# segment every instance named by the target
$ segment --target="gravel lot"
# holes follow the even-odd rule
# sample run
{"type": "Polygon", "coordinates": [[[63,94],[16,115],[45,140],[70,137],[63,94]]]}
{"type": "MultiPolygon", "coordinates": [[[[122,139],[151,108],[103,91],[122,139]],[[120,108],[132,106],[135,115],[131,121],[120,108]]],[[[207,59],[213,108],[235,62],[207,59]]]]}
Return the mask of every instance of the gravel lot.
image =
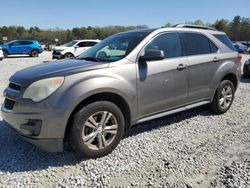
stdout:
{"type": "MultiPolygon", "coordinates": [[[[250,187],[250,79],[247,80],[242,78],[235,100],[230,110],[224,115],[213,115],[203,107],[180,113],[135,126],[129,133],[127,133],[116,150],[111,154],[105,157],[94,160],[79,160],[69,151],[60,154],[46,153],[40,151],[20,138],[12,131],[3,125],[0,116],[0,187],[121,187],[181,187],[185,188],[198,187],[250,187]]],[[[42,61],[51,59],[51,53],[45,51],[39,58],[21,57],[16,57],[5,59],[0,63],[1,68],[0,79],[0,107],[3,102],[2,92],[8,83],[8,79],[14,72],[23,68],[41,63],[42,61]]],[[[250,56],[244,55],[244,59],[250,58],[250,56]]]]}

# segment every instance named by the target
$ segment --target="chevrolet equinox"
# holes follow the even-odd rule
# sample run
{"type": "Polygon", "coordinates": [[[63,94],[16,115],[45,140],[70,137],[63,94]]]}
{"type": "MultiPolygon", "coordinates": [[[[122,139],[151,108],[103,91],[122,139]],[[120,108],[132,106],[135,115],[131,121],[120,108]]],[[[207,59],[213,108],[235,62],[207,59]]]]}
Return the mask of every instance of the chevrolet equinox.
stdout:
{"type": "Polygon", "coordinates": [[[11,126],[26,140],[44,151],[53,152],[61,152],[65,143],[69,144],[78,155],[93,158],[100,157],[108,154],[114,150],[124,135],[124,131],[136,124],[203,105],[207,104],[214,113],[221,114],[227,112],[234,99],[234,95],[239,83],[241,57],[237,52],[226,34],[211,28],[188,25],[179,25],[169,28],[138,30],[116,34],[104,40],[74,59],[67,59],[35,66],[16,72],[10,79],[9,85],[4,92],[5,100],[1,109],[4,124],[11,126]]]}

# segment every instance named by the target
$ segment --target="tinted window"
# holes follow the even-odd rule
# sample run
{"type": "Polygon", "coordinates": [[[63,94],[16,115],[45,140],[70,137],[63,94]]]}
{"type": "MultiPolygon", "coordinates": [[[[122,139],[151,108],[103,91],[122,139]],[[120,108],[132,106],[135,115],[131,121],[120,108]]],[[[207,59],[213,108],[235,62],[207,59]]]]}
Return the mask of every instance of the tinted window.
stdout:
{"type": "Polygon", "coordinates": [[[16,46],[21,44],[19,43],[21,42],[17,41],[10,44],[13,46],[16,46]]]}
{"type": "Polygon", "coordinates": [[[30,45],[34,43],[30,41],[21,41],[21,45],[30,45]]]}
{"type": "Polygon", "coordinates": [[[207,54],[211,53],[210,46],[210,40],[209,42],[208,38],[201,34],[191,33],[183,33],[183,37],[185,42],[186,50],[187,55],[196,55],[207,54]]]}
{"type": "Polygon", "coordinates": [[[81,42],[77,44],[77,46],[82,47],[86,47],[87,45],[87,43],[85,42],[81,42]]]}
{"type": "Polygon", "coordinates": [[[211,53],[216,53],[218,50],[217,46],[212,42],[209,40],[210,45],[211,53]]]}
{"type": "Polygon", "coordinates": [[[228,47],[234,51],[236,51],[236,50],[229,38],[226,36],[228,35],[218,34],[213,35],[224,44],[228,47]]]}
{"type": "Polygon", "coordinates": [[[97,44],[97,42],[87,42],[87,46],[93,46],[97,44]]]}
{"type": "Polygon", "coordinates": [[[166,33],[158,36],[154,39],[146,46],[145,50],[157,49],[160,50],[164,51],[164,54],[165,58],[170,58],[182,56],[181,49],[181,44],[180,39],[178,34],[174,33],[166,33]]]}

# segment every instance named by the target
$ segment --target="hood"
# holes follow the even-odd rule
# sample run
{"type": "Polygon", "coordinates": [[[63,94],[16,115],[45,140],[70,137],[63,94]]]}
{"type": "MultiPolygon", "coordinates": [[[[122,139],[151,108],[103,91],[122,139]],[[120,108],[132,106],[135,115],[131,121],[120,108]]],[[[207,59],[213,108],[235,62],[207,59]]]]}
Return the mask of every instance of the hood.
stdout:
{"type": "Polygon", "coordinates": [[[66,76],[71,74],[78,73],[95,69],[99,69],[108,67],[109,63],[104,63],[88,61],[83,60],[69,59],[64,59],[66,60],[62,60],[41,64],[27,68],[17,72],[12,76],[11,75],[10,81],[16,83],[20,84],[23,88],[28,86],[35,81],[47,78],[59,76],[66,76]]]}
{"type": "Polygon", "coordinates": [[[64,50],[69,48],[70,47],[62,46],[57,46],[53,49],[56,50],[64,50]]]}

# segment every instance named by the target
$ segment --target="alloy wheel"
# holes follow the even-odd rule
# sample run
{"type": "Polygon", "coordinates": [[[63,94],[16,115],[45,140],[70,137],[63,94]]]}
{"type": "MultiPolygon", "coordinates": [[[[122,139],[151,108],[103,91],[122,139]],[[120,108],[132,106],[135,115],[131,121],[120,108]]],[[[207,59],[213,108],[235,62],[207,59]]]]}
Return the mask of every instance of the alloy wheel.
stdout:
{"type": "Polygon", "coordinates": [[[85,145],[90,149],[94,150],[98,150],[103,149],[111,144],[114,140],[117,134],[118,129],[118,125],[116,117],[111,113],[107,111],[100,111],[91,115],[84,124],[82,131],[82,139],[85,145]]]}
{"type": "Polygon", "coordinates": [[[220,97],[219,100],[219,105],[220,105],[222,109],[227,109],[231,104],[233,97],[233,93],[232,88],[228,85],[226,85],[221,91],[220,97]]]}

